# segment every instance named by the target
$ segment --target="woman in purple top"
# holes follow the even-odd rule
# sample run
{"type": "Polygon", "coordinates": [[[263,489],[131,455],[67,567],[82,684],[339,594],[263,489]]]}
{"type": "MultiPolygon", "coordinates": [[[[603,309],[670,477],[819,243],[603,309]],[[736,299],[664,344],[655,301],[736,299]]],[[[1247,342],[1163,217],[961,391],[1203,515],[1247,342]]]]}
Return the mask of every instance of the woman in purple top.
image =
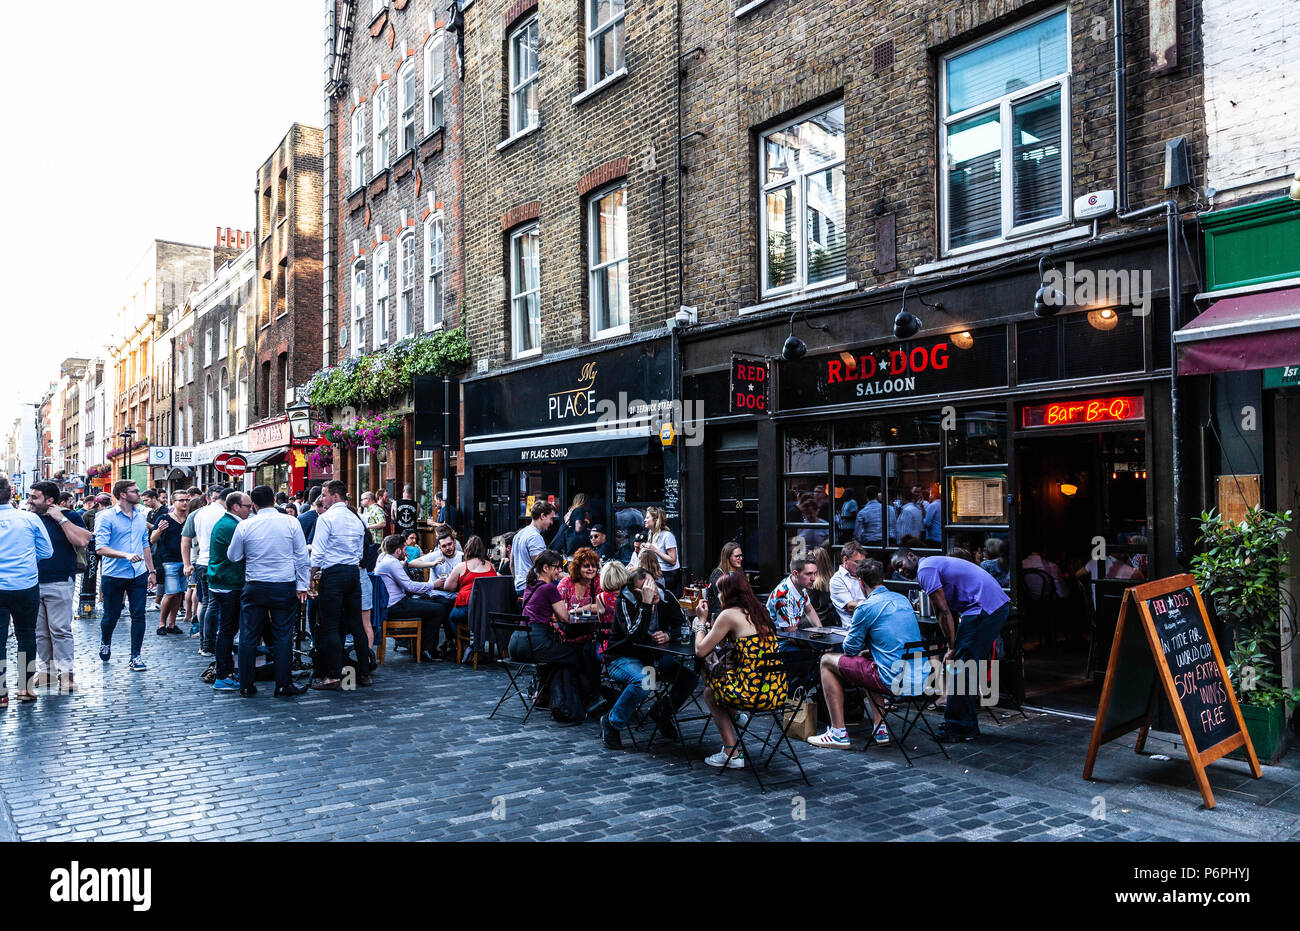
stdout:
{"type": "Polygon", "coordinates": [[[528,631],[516,631],[509,640],[508,651],[511,658],[520,662],[553,663],[577,667],[581,654],[581,644],[567,644],[560,641],[556,624],[568,621],[568,607],[556,584],[563,571],[564,560],[561,554],[545,549],[535,557],[526,579],[522,612],[529,627],[528,631]]]}
{"type": "Polygon", "coordinates": [[[1009,615],[1009,598],[990,574],[977,565],[964,559],[944,556],[920,558],[908,548],[902,546],[891,559],[892,568],[907,580],[916,580],[928,595],[941,629],[950,645],[944,661],[955,661],[954,693],[948,696],[944,722],[938,730],[939,739],[950,741],[972,740],[980,734],[976,713],[993,654],[994,644],[1009,615]]]}

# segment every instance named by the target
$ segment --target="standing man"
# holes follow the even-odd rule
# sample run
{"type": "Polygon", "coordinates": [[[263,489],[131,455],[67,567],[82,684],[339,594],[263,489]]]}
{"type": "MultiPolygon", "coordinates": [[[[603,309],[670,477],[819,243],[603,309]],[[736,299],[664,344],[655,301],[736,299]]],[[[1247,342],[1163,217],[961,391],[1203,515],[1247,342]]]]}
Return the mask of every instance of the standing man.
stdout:
{"type": "Polygon", "coordinates": [[[274,505],[274,495],[270,486],[258,485],[252,491],[253,516],[237,526],[226,554],[230,561],[244,561],[245,577],[241,600],[239,667],[240,695],[247,697],[254,695],[255,656],[269,618],[276,683],[274,697],[291,698],[306,691],[292,683],[292,637],[299,604],[307,601],[310,583],[310,560],[301,526],[294,518],[280,512],[274,505]]]}
{"type": "Polygon", "coordinates": [[[924,512],[921,500],[922,490],[919,485],[913,485],[909,490],[907,498],[902,505],[898,513],[896,533],[891,533],[891,537],[908,546],[921,544],[924,521],[924,512]]]}
{"type": "Polygon", "coordinates": [[[864,495],[865,501],[859,508],[854,524],[854,540],[867,547],[879,547],[882,543],[882,532],[883,528],[882,517],[883,508],[879,498],[879,488],[874,485],[867,485],[864,495]]]}
{"type": "Polygon", "coordinates": [[[193,573],[200,605],[198,618],[199,622],[198,633],[200,637],[199,655],[212,657],[215,645],[215,621],[211,609],[211,598],[207,583],[210,541],[213,528],[225,515],[224,496],[228,488],[213,484],[208,491],[208,504],[192,514],[193,522],[192,528],[187,518],[188,539],[184,529],[182,535],[182,553],[186,574],[193,573]]]}
{"type": "Polygon", "coordinates": [[[932,497],[924,506],[923,536],[927,544],[937,547],[942,544],[942,502],[939,486],[935,485],[932,497]]]}
{"type": "Polygon", "coordinates": [[[381,544],[387,522],[387,518],[383,510],[378,504],[372,492],[368,491],[362,493],[360,501],[361,505],[361,516],[372,538],[377,545],[381,544]]]}
{"type": "Polygon", "coordinates": [[[27,669],[36,654],[35,633],[40,601],[39,562],[53,555],[51,540],[41,520],[33,513],[16,509],[11,505],[12,489],[8,478],[0,474],[0,707],[7,707],[8,701],[6,654],[11,614],[18,648],[18,701],[36,700],[36,693],[28,687],[27,669]]]}
{"type": "Polygon", "coordinates": [[[313,538],[314,528],[319,515],[325,510],[320,500],[320,486],[315,486],[307,502],[298,517],[306,541],[309,545],[313,538]]]}
{"type": "Polygon", "coordinates": [[[847,626],[852,621],[854,613],[865,599],[866,594],[858,575],[859,567],[868,559],[861,545],[851,540],[843,546],[841,567],[833,574],[829,584],[829,594],[842,626],[847,626]]]}
{"type": "MultiPolygon", "coordinates": [[[[154,488],[145,488],[141,494],[141,508],[145,511],[146,521],[146,526],[151,535],[151,548],[155,567],[160,568],[161,563],[157,549],[152,542],[152,532],[156,526],[157,519],[166,509],[160,506],[158,494],[154,488]]],[[[151,584],[148,594],[154,597],[156,606],[160,606],[163,593],[157,586],[151,584]]]]}
{"type": "Polygon", "coordinates": [[[386,522],[384,536],[389,536],[395,529],[393,510],[393,503],[388,491],[386,488],[381,488],[378,493],[378,504],[385,514],[386,522]]]}
{"type": "Polygon", "coordinates": [[[149,544],[145,514],[140,506],[140,491],[134,481],[123,479],[113,485],[113,495],[119,503],[96,516],[95,529],[96,548],[102,567],[103,610],[100,655],[101,661],[108,662],[111,655],[111,638],[123,608],[123,599],[128,599],[131,619],[130,640],[131,656],[127,668],[132,671],[144,671],[148,668],[140,656],[145,628],[145,604],[149,585],[157,581],[149,544]]]}
{"type": "Polygon", "coordinates": [[[414,499],[414,490],[412,484],[404,484],[402,498],[396,502],[394,509],[395,532],[404,537],[415,530],[418,514],[418,508],[417,503],[414,499]]]}
{"type": "MultiPolygon", "coordinates": [[[[360,664],[365,659],[360,645],[368,641],[361,619],[361,598],[359,568],[363,553],[366,525],[346,504],[346,484],[336,479],[324,484],[320,500],[324,501],[327,510],[317,519],[310,559],[312,570],[319,570],[317,610],[316,668],[320,677],[309,688],[320,690],[340,690],[344,633],[352,632],[360,664]]],[[[358,665],[358,684],[371,685],[370,676],[358,665]]]]}
{"type": "Polygon", "coordinates": [[[223,692],[241,690],[241,684],[234,675],[233,644],[235,632],[240,629],[241,596],[245,580],[245,568],[244,563],[228,553],[229,546],[239,525],[251,512],[251,500],[248,495],[238,491],[230,491],[225,495],[223,504],[226,512],[213,527],[208,548],[207,586],[211,601],[209,616],[216,631],[214,644],[215,660],[213,691],[223,692]]]}
{"type": "Polygon", "coordinates": [[[937,620],[950,645],[943,661],[957,660],[956,670],[963,680],[955,683],[955,694],[948,695],[944,722],[938,729],[938,739],[949,741],[974,740],[980,733],[976,715],[983,676],[978,665],[991,659],[994,643],[1009,615],[1010,599],[993,577],[979,566],[962,558],[935,556],[920,559],[909,548],[901,547],[891,560],[892,568],[908,580],[916,580],[928,595],[937,620]]]}
{"type": "Polygon", "coordinates": [[[172,507],[159,516],[150,535],[150,540],[154,547],[155,565],[160,561],[163,572],[163,583],[158,635],[182,633],[176,626],[176,616],[187,591],[181,549],[182,532],[188,516],[189,493],[185,490],[179,490],[174,494],[172,507]]]}
{"type": "Polygon", "coordinates": [[[40,600],[36,623],[37,688],[49,685],[57,674],[60,691],[72,691],[74,638],[72,628],[74,580],[77,570],[76,548],[85,546],[92,536],[80,518],[55,503],[59,491],[52,481],[38,481],[31,486],[28,499],[29,510],[40,518],[52,545],[52,554],[38,563],[40,600]]]}
{"type": "Polygon", "coordinates": [[[190,621],[191,633],[198,630],[199,602],[198,587],[193,573],[187,571],[189,553],[194,531],[193,526],[195,512],[206,504],[206,498],[201,488],[191,486],[186,492],[188,500],[185,522],[182,530],[180,548],[182,556],[182,577],[186,584],[184,599],[185,616],[190,621]]]}
{"type": "MultiPolygon", "coordinates": [[[[553,522],[555,509],[553,505],[544,500],[536,500],[530,510],[531,523],[515,534],[512,540],[511,555],[511,567],[517,594],[522,597],[525,590],[528,573],[536,556],[547,548],[544,533],[549,530],[553,522]]],[[[440,493],[437,500],[441,500],[440,493]]]]}
{"type": "Polygon", "coordinates": [[[460,513],[455,506],[447,502],[442,491],[438,491],[435,495],[435,503],[436,523],[446,524],[459,532],[460,526],[460,513]]]}

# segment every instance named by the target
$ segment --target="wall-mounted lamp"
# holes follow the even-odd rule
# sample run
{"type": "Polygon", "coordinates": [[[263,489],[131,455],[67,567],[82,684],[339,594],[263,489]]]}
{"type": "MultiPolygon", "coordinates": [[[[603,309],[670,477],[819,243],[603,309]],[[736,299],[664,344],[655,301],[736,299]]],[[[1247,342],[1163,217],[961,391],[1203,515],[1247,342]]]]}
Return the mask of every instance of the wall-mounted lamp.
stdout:
{"type": "MultiPolygon", "coordinates": [[[[794,321],[800,311],[796,311],[791,314],[790,323],[790,333],[784,344],[781,355],[784,361],[795,361],[804,357],[807,352],[806,342],[794,335],[794,321]]],[[[825,332],[829,332],[829,327],[825,325],[814,324],[805,317],[805,323],[811,328],[825,332]]]]}
{"type": "Polygon", "coordinates": [[[1111,331],[1118,325],[1119,316],[1114,308],[1103,308],[1087,312],[1087,318],[1089,324],[1094,328],[1100,331],[1111,331]]]}
{"type": "MultiPolygon", "coordinates": [[[[894,336],[900,340],[912,339],[922,328],[922,320],[914,314],[907,310],[907,294],[910,284],[904,285],[901,308],[895,318],[893,328],[894,336]]],[[[938,310],[943,306],[941,302],[928,303],[919,294],[915,297],[923,306],[938,310]]]]}
{"type": "Polygon", "coordinates": [[[1053,269],[1059,271],[1049,255],[1045,254],[1039,259],[1038,266],[1039,275],[1041,284],[1034,297],[1034,315],[1041,318],[1054,317],[1065,302],[1065,296],[1048,283],[1045,276],[1044,263],[1051,262],[1053,269]]]}
{"type": "Polygon", "coordinates": [[[1078,493],[1078,486],[1068,482],[1063,482],[1058,485],[1061,494],[1066,497],[1072,497],[1078,493]]]}
{"type": "Polygon", "coordinates": [[[963,350],[970,350],[973,346],[973,335],[968,331],[962,331],[957,333],[951,334],[950,339],[951,343],[957,348],[963,350]]]}

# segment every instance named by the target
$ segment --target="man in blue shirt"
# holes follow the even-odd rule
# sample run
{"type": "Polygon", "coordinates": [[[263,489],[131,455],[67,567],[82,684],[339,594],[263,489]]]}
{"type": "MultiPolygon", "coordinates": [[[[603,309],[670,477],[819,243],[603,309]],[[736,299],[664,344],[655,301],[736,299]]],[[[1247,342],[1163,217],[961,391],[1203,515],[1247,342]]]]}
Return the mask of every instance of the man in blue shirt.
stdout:
{"type": "Polygon", "coordinates": [[[145,629],[145,607],[148,587],[156,582],[145,512],[140,506],[141,493],[133,480],[122,479],[113,485],[113,496],[119,503],[97,515],[94,529],[97,554],[101,560],[103,605],[100,657],[105,663],[110,659],[111,638],[123,608],[124,597],[129,600],[131,620],[131,657],[127,668],[132,671],[143,671],[148,668],[140,657],[145,629]]]}
{"type": "Polygon", "coordinates": [[[908,598],[884,587],[885,568],[879,560],[867,559],[858,567],[857,576],[868,596],[855,610],[841,654],[825,653],[821,660],[821,679],[824,697],[831,719],[827,732],[807,739],[813,746],[849,750],[850,744],[844,721],[844,685],[865,689],[869,694],[866,706],[871,712],[874,741],[887,744],[889,736],[871,693],[917,695],[925,685],[926,665],[923,655],[905,659],[903,653],[905,644],[922,640],[917,619],[908,598]],[[863,647],[869,647],[868,655],[863,654],[863,647]]]}
{"type": "Polygon", "coordinates": [[[37,658],[37,688],[50,685],[57,674],[60,691],[74,691],[73,675],[74,639],[72,624],[74,593],[74,578],[77,573],[77,548],[86,546],[92,536],[78,515],[61,507],[58,487],[53,481],[37,481],[30,487],[28,502],[30,511],[39,517],[49,536],[53,550],[50,557],[39,562],[40,605],[37,618],[36,638],[37,658]]]}
{"type": "Polygon", "coordinates": [[[923,536],[926,543],[938,547],[942,542],[942,501],[936,485],[936,490],[933,496],[924,506],[923,536]]]}
{"type": "Polygon", "coordinates": [[[47,531],[36,514],[13,508],[11,504],[12,488],[7,477],[0,475],[0,694],[0,708],[8,705],[6,648],[12,615],[18,649],[18,701],[28,701],[36,699],[36,693],[28,687],[27,668],[36,658],[35,631],[40,598],[38,562],[51,557],[53,550],[47,531]]]}
{"type": "Polygon", "coordinates": [[[882,505],[878,499],[879,491],[875,485],[869,485],[865,490],[865,501],[858,510],[854,525],[854,539],[865,546],[879,546],[882,542],[882,505]]]}
{"type": "Polygon", "coordinates": [[[1010,599],[993,577],[978,565],[962,558],[942,556],[920,558],[908,548],[902,546],[891,560],[892,566],[905,579],[916,580],[928,595],[941,629],[951,646],[945,656],[945,664],[954,660],[957,679],[947,700],[944,722],[937,731],[940,740],[957,741],[972,740],[980,734],[976,715],[983,681],[982,666],[993,658],[993,646],[1009,615],[1010,599]]]}

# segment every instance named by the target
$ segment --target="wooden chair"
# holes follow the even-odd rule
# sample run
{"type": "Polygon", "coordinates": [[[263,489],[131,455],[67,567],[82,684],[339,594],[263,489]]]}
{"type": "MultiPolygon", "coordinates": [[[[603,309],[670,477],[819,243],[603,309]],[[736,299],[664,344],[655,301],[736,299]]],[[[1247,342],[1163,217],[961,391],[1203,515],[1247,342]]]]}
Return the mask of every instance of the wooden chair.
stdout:
{"type": "Polygon", "coordinates": [[[389,619],[387,615],[388,603],[387,589],[381,577],[371,573],[370,577],[374,586],[372,624],[376,632],[377,660],[381,666],[385,663],[387,637],[391,637],[395,640],[414,640],[414,654],[415,662],[420,663],[422,644],[421,619],[389,619]]]}

